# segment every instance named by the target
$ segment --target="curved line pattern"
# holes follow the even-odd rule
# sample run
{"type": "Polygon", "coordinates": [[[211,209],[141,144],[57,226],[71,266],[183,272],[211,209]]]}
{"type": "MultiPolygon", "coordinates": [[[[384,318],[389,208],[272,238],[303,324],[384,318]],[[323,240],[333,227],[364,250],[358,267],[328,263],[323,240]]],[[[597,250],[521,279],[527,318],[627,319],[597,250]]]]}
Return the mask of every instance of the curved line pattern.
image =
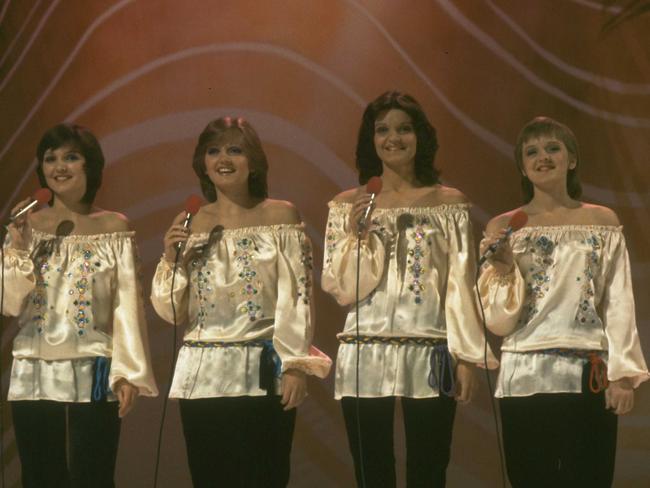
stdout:
{"type": "Polygon", "coordinates": [[[487,4],[500,19],[504,22],[537,54],[551,64],[562,71],[576,78],[613,92],[625,94],[635,94],[646,95],[650,94],[650,84],[636,83],[629,83],[595,74],[567,63],[534,41],[516,21],[496,5],[493,0],[487,0],[487,4]]]}
{"type": "Polygon", "coordinates": [[[4,89],[17,69],[24,59],[35,40],[37,38],[54,9],[56,8],[60,1],[61,0],[54,0],[42,17],[32,35],[14,64],[0,83],[0,92],[4,89]]]}
{"type": "Polygon", "coordinates": [[[6,0],[6,1],[3,6],[1,11],[0,12],[0,25],[4,19],[5,16],[9,6],[11,2],[11,0],[6,0]]]}
{"type": "Polygon", "coordinates": [[[541,90],[573,107],[590,115],[628,127],[643,128],[650,128],[650,119],[630,116],[600,109],[568,95],[555,86],[542,79],[525,66],[463,14],[459,9],[448,0],[435,0],[453,20],[495,55],[503,60],[530,82],[541,90]]]}
{"type": "Polygon", "coordinates": [[[601,3],[589,0],[572,0],[574,3],[591,8],[595,10],[604,11],[617,15],[622,12],[622,8],[618,6],[608,6],[606,7],[601,3]]]}
{"type": "MultiPolygon", "coordinates": [[[[258,43],[230,43],[222,45],[212,44],[186,49],[158,58],[119,78],[111,83],[81,104],[63,120],[73,121],[101,101],[119,89],[127,85],[136,79],[164,65],[194,56],[218,52],[228,52],[249,51],[260,53],[273,54],[296,63],[325,79],[335,86],[359,106],[364,108],[367,102],[351,87],[321,66],[293,51],[280,47],[258,43]]],[[[19,134],[24,128],[51,89],[53,81],[34,108],[30,112],[27,119],[20,126],[0,154],[0,160],[4,156],[19,134]]],[[[11,197],[0,214],[3,215],[22,187],[26,180],[35,168],[35,163],[32,163],[23,176],[11,197]]],[[[71,63],[69,58],[56,75],[57,81],[62,75],[64,69],[71,63]]],[[[81,44],[78,44],[72,56],[79,50],[81,44]]],[[[86,38],[89,31],[84,34],[84,43],[86,38]]],[[[125,0],[129,2],[133,0],[125,0]]]]}
{"type": "Polygon", "coordinates": [[[0,67],[2,66],[18,40],[21,36],[24,30],[31,20],[35,12],[40,5],[42,0],[37,0],[33,5],[31,9],[14,37],[0,60],[0,67]]]}

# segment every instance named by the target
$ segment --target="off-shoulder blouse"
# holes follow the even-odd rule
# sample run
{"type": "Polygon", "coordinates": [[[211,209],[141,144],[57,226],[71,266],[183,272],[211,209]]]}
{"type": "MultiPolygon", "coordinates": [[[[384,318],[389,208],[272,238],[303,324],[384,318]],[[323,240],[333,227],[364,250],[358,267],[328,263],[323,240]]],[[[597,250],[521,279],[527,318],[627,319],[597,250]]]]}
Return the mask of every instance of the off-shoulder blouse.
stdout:
{"type": "Polygon", "coordinates": [[[607,364],[609,381],[631,377],[635,386],[648,379],[648,371],[641,349],[636,324],[629,258],[621,226],[566,225],[524,227],[509,237],[516,266],[510,275],[500,276],[491,265],[486,265],[479,280],[480,292],[485,308],[488,327],[497,334],[503,336],[501,366],[496,396],[524,396],[539,393],[580,392],[584,360],[570,351],[602,351],[601,356],[607,364]]]}
{"type": "MultiPolygon", "coordinates": [[[[468,203],[428,207],[396,208],[378,208],[374,211],[368,238],[361,241],[360,257],[359,330],[361,335],[400,338],[429,338],[445,340],[453,358],[483,365],[485,341],[474,294],[475,256],[468,203]]],[[[429,385],[431,346],[407,343],[369,343],[360,345],[360,397],[402,396],[419,398],[439,396],[438,389],[429,385]]],[[[330,202],[325,241],[325,255],[321,286],[341,304],[350,307],[341,337],[355,335],[357,318],[354,305],[356,297],[357,237],[348,231],[350,203],[330,202]]],[[[337,361],[335,397],[356,395],[356,343],[340,343],[337,361]]],[[[496,367],[496,361],[488,347],[488,367],[496,367]]]]}
{"type": "Polygon", "coordinates": [[[109,380],[111,388],[122,377],[137,387],[141,395],[154,396],[158,393],[151,365],[139,272],[139,265],[134,232],[123,232],[59,237],[34,230],[28,250],[19,250],[6,246],[5,251],[5,297],[3,313],[18,317],[19,331],[13,343],[13,362],[8,400],[48,400],[78,402],[90,402],[93,360],[97,357],[111,357],[109,380]]]}
{"type": "MultiPolygon", "coordinates": [[[[219,232],[191,234],[187,242],[182,262],[178,267],[173,290],[173,297],[178,324],[186,324],[185,345],[180,349],[171,390],[170,397],[186,399],[242,395],[259,396],[267,394],[259,385],[261,341],[270,340],[281,361],[281,371],[296,369],[324,378],[332,365],[330,359],[311,345],[313,335],[312,310],[312,255],[311,244],[301,225],[271,225],[223,230],[219,232]]],[[[153,281],[151,300],[157,313],[168,322],[173,323],[171,300],[172,265],[163,258],[158,265],[153,281]]]]}

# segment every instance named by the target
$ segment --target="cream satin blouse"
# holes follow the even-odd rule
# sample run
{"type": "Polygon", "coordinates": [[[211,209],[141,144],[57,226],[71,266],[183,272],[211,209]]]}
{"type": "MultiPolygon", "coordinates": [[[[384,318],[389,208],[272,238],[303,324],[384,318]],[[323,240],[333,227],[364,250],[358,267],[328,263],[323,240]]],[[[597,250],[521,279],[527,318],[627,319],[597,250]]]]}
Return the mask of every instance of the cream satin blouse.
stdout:
{"type": "Polygon", "coordinates": [[[109,375],[110,388],[121,378],[135,385],[143,396],[156,396],[158,392],[151,366],[140,283],[134,232],[58,237],[34,230],[28,251],[5,248],[5,292],[4,315],[19,316],[19,331],[13,343],[13,363],[8,396],[9,400],[49,400],[71,402],[90,402],[94,357],[112,357],[109,375]]]}
{"type": "Polygon", "coordinates": [[[650,377],[641,349],[636,324],[629,258],[621,227],[607,226],[567,225],[525,227],[511,235],[510,240],[516,265],[511,275],[499,276],[491,265],[485,265],[479,281],[481,297],[484,304],[488,326],[494,333],[504,336],[501,363],[496,396],[525,396],[539,393],[582,392],[581,381],[585,360],[570,354],[551,354],[538,351],[561,348],[589,351],[603,351],[602,357],[606,361],[609,381],[630,377],[635,387],[650,377]]]}
{"type": "MultiPolygon", "coordinates": [[[[374,211],[368,239],[362,240],[360,258],[359,329],[361,335],[400,338],[431,338],[446,339],[449,351],[453,358],[483,365],[485,343],[473,289],[475,270],[475,254],[467,203],[432,207],[398,208],[378,208],[374,211]]],[[[398,344],[373,343],[360,345],[360,374],[359,395],[365,397],[402,396],[417,398],[438,396],[439,391],[428,383],[432,346],[409,343],[398,344]]],[[[351,207],[348,203],[330,202],[325,242],[325,256],[322,277],[322,288],[349,309],[342,336],[355,336],[357,315],[354,306],[356,298],[357,239],[348,229],[348,217],[351,207]]],[[[356,344],[342,343],[339,347],[336,370],[335,397],[356,396],[356,344]]],[[[498,364],[488,346],[488,366],[493,369],[498,364]]]]}
{"type": "MultiPolygon", "coordinates": [[[[281,370],[297,369],[322,378],[328,374],[331,364],[330,358],[311,345],[313,335],[312,314],[312,247],[301,225],[275,225],[224,230],[211,236],[206,233],[191,234],[187,242],[182,264],[178,266],[173,293],[177,324],[186,324],[185,340],[210,346],[219,343],[219,347],[182,346],[179,352],[170,397],[187,399],[230,396],[263,396],[267,392],[259,386],[261,347],[241,343],[270,339],[281,361],[281,370]]],[[[172,265],[163,258],[158,265],[153,281],[151,300],[156,311],[165,321],[173,323],[171,300],[172,265]]]]}

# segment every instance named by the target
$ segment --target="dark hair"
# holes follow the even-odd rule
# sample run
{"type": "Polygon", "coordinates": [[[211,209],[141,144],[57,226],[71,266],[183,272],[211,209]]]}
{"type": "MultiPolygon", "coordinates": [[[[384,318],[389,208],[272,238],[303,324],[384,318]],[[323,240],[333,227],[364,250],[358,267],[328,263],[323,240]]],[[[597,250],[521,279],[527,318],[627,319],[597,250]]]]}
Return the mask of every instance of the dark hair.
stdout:
{"type": "Polygon", "coordinates": [[[542,136],[551,136],[560,140],[565,146],[569,154],[575,162],[575,167],[568,170],[566,182],[567,190],[570,197],[574,199],[580,198],[582,194],[582,189],[578,174],[578,169],[580,162],[579,146],[576,138],[572,131],[565,125],[551,118],[542,116],[538,116],[527,123],[521,130],[517,138],[514,152],[516,163],[521,175],[521,184],[524,201],[524,203],[530,202],[534,195],[534,186],[527,176],[525,176],[523,168],[523,147],[526,142],[532,139],[542,136]]]}
{"type": "Polygon", "coordinates": [[[417,180],[421,185],[429,186],[439,183],[439,172],[434,166],[434,161],[438,146],[435,128],[431,125],[419,103],[412,96],[396,91],[388,91],[381,95],[367,106],[363,115],[358,137],[356,152],[356,164],[359,175],[359,181],[363,186],[372,176],[380,176],[383,172],[382,162],[377,154],[374,142],[375,122],[381,114],[391,109],[400,109],[409,115],[412,121],[416,137],[415,174],[417,180]]]}
{"type": "Polygon", "coordinates": [[[205,164],[205,155],[208,147],[212,145],[221,145],[226,141],[240,139],[243,151],[248,160],[249,166],[248,189],[250,196],[265,199],[268,195],[267,181],[268,163],[258,135],[249,122],[242,117],[235,118],[229,117],[223,117],[212,121],[208,124],[200,135],[193,155],[193,168],[199,179],[203,194],[210,203],[217,200],[216,188],[206,173],[205,164]]]}
{"type": "Polygon", "coordinates": [[[41,186],[47,188],[46,180],[42,166],[45,153],[49,150],[55,150],[64,146],[69,145],[82,154],[85,160],[84,168],[86,176],[86,191],[80,202],[92,204],[95,198],[96,194],[102,183],[102,174],[105,162],[103,153],[98,141],[91,131],[81,126],[68,123],[62,123],[53,127],[44,133],[37,147],[37,156],[38,164],[36,170],[41,186]]]}

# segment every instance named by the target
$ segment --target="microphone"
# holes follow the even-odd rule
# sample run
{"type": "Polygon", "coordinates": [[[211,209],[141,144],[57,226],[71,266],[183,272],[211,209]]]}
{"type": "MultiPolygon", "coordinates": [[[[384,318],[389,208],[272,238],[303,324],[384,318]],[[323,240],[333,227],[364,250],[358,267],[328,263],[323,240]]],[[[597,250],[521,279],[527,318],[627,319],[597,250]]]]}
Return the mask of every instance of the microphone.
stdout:
{"type": "Polygon", "coordinates": [[[491,255],[495,253],[498,249],[509,237],[513,233],[525,226],[528,220],[528,215],[523,211],[519,210],[513,214],[508,224],[505,235],[503,236],[497,241],[490,245],[483,255],[480,258],[478,264],[479,267],[483,265],[491,255]]]}
{"type": "Polygon", "coordinates": [[[361,219],[359,221],[357,225],[357,232],[360,233],[366,230],[368,223],[368,219],[376,198],[376,195],[380,193],[382,188],[382,179],[378,176],[372,176],[369,180],[366,186],[366,192],[371,195],[370,203],[369,204],[361,219]]]}
{"type": "Polygon", "coordinates": [[[22,216],[35,207],[46,203],[50,201],[52,197],[52,192],[47,188],[40,188],[34,193],[32,197],[32,201],[9,218],[9,223],[13,223],[22,216]]]}
{"type": "MultiPolygon", "coordinates": [[[[187,198],[185,205],[185,210],[186,214],[182,224],[184,229],[189,228],[191,221],[193,217],[199,210],[202,202],[201,198],[196,195],[192,195],[187,198]]],[[[181,250],[182,246],[182,242],[178,242],[176,245],[177,253],[181,250]]]]}

